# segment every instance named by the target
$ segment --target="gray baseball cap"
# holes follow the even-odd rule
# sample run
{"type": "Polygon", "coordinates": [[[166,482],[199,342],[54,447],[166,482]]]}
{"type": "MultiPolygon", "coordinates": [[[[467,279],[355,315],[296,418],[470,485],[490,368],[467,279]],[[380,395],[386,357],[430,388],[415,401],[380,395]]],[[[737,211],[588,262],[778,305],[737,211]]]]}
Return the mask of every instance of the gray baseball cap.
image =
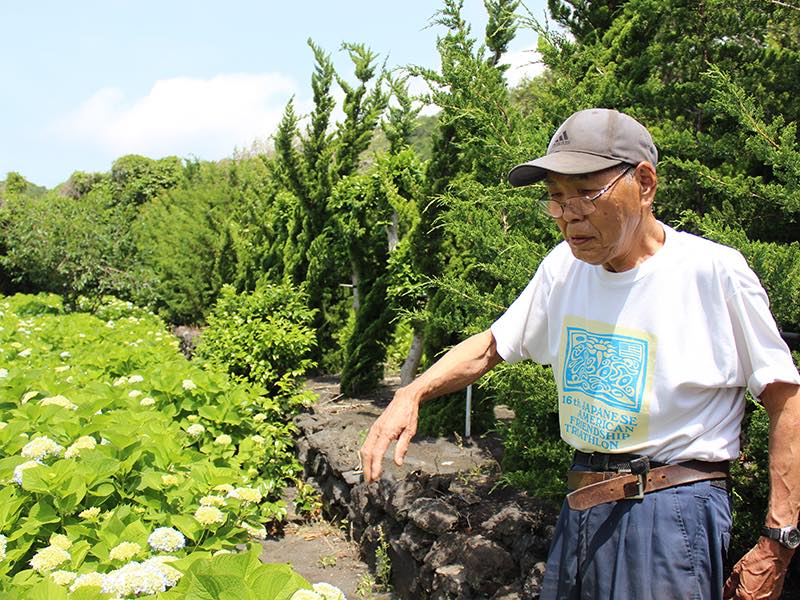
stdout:
{"type": "Polygon", "coordinates": [[[514,186],[528,185],[544,179],[549,171],[561,174],[574,175],[594,172],[624,163],[636,165],[643,161],[648,161],[655,166],[659,157],[651,136],[645,127],[633,118],[615,110],[594,108],[575,112],[560,126],[552,138],[545,156],[516,166],[508,173],[509,182],[514,186]]]}

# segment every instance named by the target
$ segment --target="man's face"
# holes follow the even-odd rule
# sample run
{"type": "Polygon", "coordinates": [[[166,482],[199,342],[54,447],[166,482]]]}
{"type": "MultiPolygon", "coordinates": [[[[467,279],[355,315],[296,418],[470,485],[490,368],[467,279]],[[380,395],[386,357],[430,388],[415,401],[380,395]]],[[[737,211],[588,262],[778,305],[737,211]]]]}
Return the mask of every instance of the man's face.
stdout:
{"type": "Polygon", "coordinates": [[[635,170],[621,178],[607,191],[594,202],[595,211],[583,216],[572,209],[567,199],[577,196],[591,196],[601,190],[620,173],[621,167],[613,168],[583,175],[563,175],[550,172],[547,177],[549,193],[554,200],[567,204],[563,215],[556,221],[576,258],[593,265],[603,265],[607,270],[619,272],[632,268],[642,261],[643,226],[645,216],[649,211],[649,202],[642,197],[635,170]]]}

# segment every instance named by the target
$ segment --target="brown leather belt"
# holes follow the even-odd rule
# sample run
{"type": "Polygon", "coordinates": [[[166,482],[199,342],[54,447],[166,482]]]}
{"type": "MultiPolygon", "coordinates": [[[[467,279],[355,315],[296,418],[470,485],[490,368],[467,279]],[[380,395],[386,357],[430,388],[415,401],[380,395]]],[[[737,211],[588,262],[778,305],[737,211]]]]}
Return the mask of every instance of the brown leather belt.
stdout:
{"type": "Polygon", "coordinates": [[[626,499],[640,499],[647,493],[690,483],[708,480],[726,480],[729,476],[729,461],[709,462],[693,460],[654,468],[640,474],[628,472],[608,471],[599,472],[591,471],[570,471],[568,475],[568,489],[572,491],[567,496],[567,501],[571,509],[584,510],[604,503],[626,499]]]}

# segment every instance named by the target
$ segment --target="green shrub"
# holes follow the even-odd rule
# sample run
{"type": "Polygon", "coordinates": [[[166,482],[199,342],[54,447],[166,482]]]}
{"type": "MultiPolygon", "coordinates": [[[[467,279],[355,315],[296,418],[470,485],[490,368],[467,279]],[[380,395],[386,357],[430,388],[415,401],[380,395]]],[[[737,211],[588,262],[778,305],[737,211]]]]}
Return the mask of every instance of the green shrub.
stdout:
{"type": "Polygon", "coordinates": [[[197,351],[197,357],[214,366],[223,368],[236,379],[262,385],[272,396],[284,398],[292,395],[298,387],[299,379],[314,363],[307,357],[315,343],[314,331],[309,327],[314,312],[307,307],[305,294],[287,284],[280,285],[262,284],[254,292],[237,294],[232,286],[224,286],[217,301],[209,315],[207,328],[203,332],[197,351]]]}
{"type": "Polygon", "coordinates": [[[515,418],[509,422],[500,424],[505,443],[505,452],[502,465],[504,480],[509,484],[526,489],[536,497],[559,501],[563,498],[565,476],[570,464],[572,450],[560,437],[557,388],[550,368],[526,361],[515,365],[501,364],[491,374],[486,385],[514,412],[515,418]]]}
{"type": "Polygon", "coordinates": [[[214,274],[220,268],[228,270],[226,263],[237,262],[236,253],[231,250],[230,212],[235,196],[234,190],[224,182],[173,190],[144,206],[134,228],[136,243],[142,261],[154,282],[157,311],[169,321],[175,323],[200,323],[216,298],[222,283],[214,274]],[[228,246],[224,255],[219,251],[228,246]]]}
{"type": "Polygon", "coordinates": [[[145,157],[131,154],[120,157],[112,165],[110,176],[111,185],[115,202],[124,205],[139,205],[153,199],[166,190],[176,187],[184,179],[183,164],[180,158],[172,156],[156,160],[145,157]]]}
{"type": "MultiPolygon", "coordinates": [[[[419,415],[418,434],[422,436],[439,436],[464,435],[465,429],[466,389],[458,392],[421,404],[419,415]]],[[[477,386],[473,386],[472,407],[470,419],[472,435],[481,435],[486,433],[494,426],[493,405],[490,399],[486,398],[486,392],[477,386]]]]}
{"type": "Polygon", "coordinates": [[[18,291],[47,291],[69,296],[80,294],[97,296],[109,293],[124,298],[138,298],[146,303],[150,298],[150,282],[140,267],[130,228],[134,216],[129,208],[110,205],[110,200],[102,191],[92,192],[79,200],[52,193],[37,197],[13,197],[0,210],[0,225],[3,237],[4,255],[0,256],[0,263],[18,291]]]}

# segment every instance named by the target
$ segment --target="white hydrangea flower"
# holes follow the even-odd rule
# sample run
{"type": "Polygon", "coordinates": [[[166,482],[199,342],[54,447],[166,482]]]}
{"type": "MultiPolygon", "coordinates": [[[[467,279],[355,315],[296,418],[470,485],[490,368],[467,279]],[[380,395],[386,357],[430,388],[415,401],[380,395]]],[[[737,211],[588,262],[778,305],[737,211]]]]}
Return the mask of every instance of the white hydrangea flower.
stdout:
{"type": "Polygon", "coordinates": [[[220,507],[222,506],[226,506],[226,501],[222,496],[216,495],[208,495],[201,498],[199,502],[201,506],[216,506],[220,507]]]}
{"type": "Polygon", "coordinates": [[[173,486],[179,484],[179,479],[176,475],[170,474],[166,474],[161,477],[162,484],[166,486],[173,486]]]}
{"type": "Polygon", "coordinates": [[[66,535],[60,534],[52,534],[49,541],[51,546],[67,550],[72,547],[72,543],[66,535]]]}
{"type": "Polygon", "coordinates": [[[67,550],[54,546],[48,546],[39,550],[33,557],[29,563],[32,568],[41,574],[54,570],[59,565],[72,559],[71,556],[67,550]]]}
{"type": "Polygon", "coordinates": [[[109,559],[116,561],[127,561],[133,558],[141,552],[142,548],[138,543],[125,541],[112,548],[109,553],[109,559]]]}
{"type": "Polygon", "coordinates": [[[139,390],[136,389],[129,391],[128,396],[131,398],[135,398],[143,394],[143,392],[139,390]]]}
{"type": "Polygon", "coordinates": [[[306,589],[301,589],[296,591],[293,595],[290,600],[325,600],[322,596],[316,593],[315,591],[306,589]]]}
{"type": "Polygon", "coordinates": [[[253,435],[251,438],[253,442],[257,445],[264,445],[266,441],[264,437],[260,435],[253,435]]]}
{"type": "Polygon", "coordinates": [[[79,455],[81,450],[94,449],[97,445],[96,440],[91,436],[81,436],[68,447],[64,455],[65,458],[73,458],[79,455]]]}
{"type": "Polygon", "coordinates": [[[221,434],[214,440],[214,444],[219,445],[226,446],[231,444],[232,440],[231,436],[227,434],[221,434]]]}
{"type": "Polygon", "coordinates": [[[66,359],[71,357],[71,353],[68,351],[64,351],[59,354],[60,358],[65,359],[66,359]]]}
{"type": "Polygon", "coordinates": [[[126,385],[128,382],[128,378],[123,376],[118,378],[113,382],[113,386],[116,387],[123,385],[126,385]]]}
{"type": "Polygon", "coordinates": [[[165,552],[173,552],[182,549],[185,545],[185,536],[179,531],[170,527],[159,527],[154,530],[152,534],[148,537],[148,544],[155,550],[165,552]]]}
{"type": "Polygon", "coordinates": [[[86,509],[79,513],[79,517],[83,519],[91,521],[96,519],[99,515],[101,511],[100,507],[91,507],[86,509]]]}
{"type": "Polygon", "coordinates": [[[188,390],[192,390],[197,388],[196,384],[190,379],[185,379],[182,381],[182,385],[183,389],[188,390]]]}
{"type": "Polygon", "coordinates": [[[320,582],[312,585],[313,590],[324,598],[324,600],[346,600],[344,593],[338,588],[326,582],[320,582]]]}
{"type": "Polygon", "coordinates": [[[171,556],[155,556],[141,563],[145,566],[153,566],[159,570],[165,576],[167,585],[171,587],[177,584],[183,574],[167,563],[177,560],[177,557],[171,556]]]}
{"type": "Polygon", "coordinates": [[[205,428],[202,424],[195,423],[188,427],[186,431],[189,435],[193,437],[197,437],[201,435],[205,430],[205,428]]]}
{"type": "Polygon", "coordinates": [[[129,376],[128,378],[128,382],[131,383],[139,383],[144,381],[144,377],[140,375],[136,374],[129,376]]]}
{"type": "Polygon", "coordinates": [[[35,467],[42,464],[34,460],[30,460],[19,465],[15,468],[13,474],[13,478],[14,482],[21,486],[22,484],[23,471],[27,469],[35,467]]]}
{"type": "Polygon", "coordinates": [[[151,397],[145,397],[140,400],[140,405],[144,407],[152,406],[155,404],[155,400],[151,397]]]}
{"type": "Polygon", "coordinates": [[[55,395],[57,396],[43,398],[39,401],[39,405],[42,406],[53,405],[58,406],[72,410],[77,410],[77,406],[65,397],[62,395],[55,395]]]}
{"type": "Polygon", "coordinates": [[[258,413],[253,416],[253,420],[258,423],[262,422],[266,420],[266,415],[263,413],[258,413]]]}
{"type": "Polygon", "coordinates": [[[124,597],[146,595],[152,595],[166,591],[168,584],[167,578],[161,569],[161,565],[154,563],[145,564],[133,561],[105,575],[102,586],[102,593],[112,594],[118,597],[124,597]]]}
{"type": "Polygon", "coordinates": [[[8,370],[4,368],[0,368],[0,378],[4,378],[8,377],[9,373],[9,371],[8,370]]]}
{"type": "Polygon", "coordinates": [[[194,414],[191,415],[187,416],[187,420],[192,423],[195,423],[199,421],[201,416],[194,414]]]}
{"type": "Polygon", "coordinates": [[[262,494],[257,488],[239,487],[229,492],[227,497],[238,499],[245,503],[259,503],[262,499],[262,494]]]}
{"type": "Polygon", "coordinates": [[[194,515],[195,519],[202,525],[206,526],[224,523],[226,516],[221,510],[213,506],[201,506],[195,511],[194,515]]]}
{"type": "Polygon", "coordinates": [[[23,446],[20,453],[24,457],[40,461],[51,456],[59,457],[65,449],[60,445],[46,436],[38,436],[23,446]]]}
{"type": "Polygon", "coordinates": [[[78,575],[69,588],[71,593],[80,588],[87,587],[103,587],[104,575],[97,572],[91,572],[78,575]]]}
{"type": "Polygon", "coordinates": [[[77,573],[71,571],[61,570],[50,572],[50,576],[55,583],[62,586],[67,586],[73,582],[77,578],[77,573]]]}
{"type": "Polygon", "coordinates": [[[243,520],[239,525],[252,537],[259,540],[264,540],[267,536],[266,528],[262,525],[256,526],[251,525],[243,520]]]}

